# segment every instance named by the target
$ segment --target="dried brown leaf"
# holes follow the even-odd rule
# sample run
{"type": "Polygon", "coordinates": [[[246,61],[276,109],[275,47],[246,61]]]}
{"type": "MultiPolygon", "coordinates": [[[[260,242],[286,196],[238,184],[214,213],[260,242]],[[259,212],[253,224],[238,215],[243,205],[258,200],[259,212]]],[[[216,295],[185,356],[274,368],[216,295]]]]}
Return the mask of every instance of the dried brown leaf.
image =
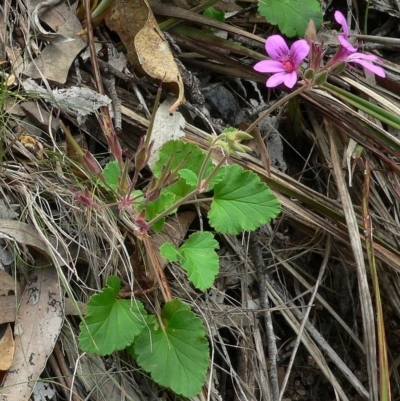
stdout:
{"type": "Polygon", "coordinates": [[[4,371],[9,369],[12,363],[13,359],[14,352],[15,346],[12,331],[10,324],[8,324],[5,331],[3,335],[0,339],[0,353],[1,357],[0,362],[0,370],[4,371]]]}
{"type": "MultiPolygon", "coordinates": [[[[31,246],[41,253],[47,256],[51,254],[47,245],[40,237],[35,227],[25,223],[13,220],[4,219],[2,222],[2,226],[0,230],[0,238],[4,238],[22,244],[26,245],[31,246]]],[[[59,247],[58,251],[61,257],[58,258],[58,262],[61,266],[66,264],[65,263],[62,258],[66,258],[65,252],[59,247]]],[[[49,239],[50,243],[53,244],[57,249],[57,242],[55,238],[50,236],[49,239]]]]}
{"type": "Polygon", "coordinates": [[[15,339],[15,352],[13,362],[4,379],[0,394],[10,400],[28,400],[32,392],[35,383],[45,367],[47,360],[53,349],[57,340],[63,324],[64,315],[63,296],[57,272],[54,266],[34,270],[30,281],[27,285],[21,299],[14,331],[15,339]]]}
{"type": "MultiPolygon", "coordinates": [[[[48,44],[46,48],[41,52],[40,56],[33,61],[29,63],[24,71],[24,74],[34,79],[45,77],[49,80],[63,84],[67,79],[70,67],[77,56],[86,46],[82,38],[76,34],[82,30],[82,26],[77,17],[76,12],[63,2],[54,7],[40,14],[40,19],[44,22],[57,33],[59,39],[48,44]]],[[[34,0],[30,2],[30,7],[34,8],[41,3],[40,0],[34,0]]]]}
{"type": "Polygon", "coordinates": [[[133,1],[125,0],[116,0],[110,13],[106,18],[106,22],[109,28],[117,33],[127,50],[128,58],[129,62],[155,80],[170,84],[170,89],[178,94],[178,99],[171,107],[169,111],[171,113],[180,105],[184,102],[184,90],[182,78],[168,44],[163,34],[159,28],[156,20],[146,0],[133,1]]]}

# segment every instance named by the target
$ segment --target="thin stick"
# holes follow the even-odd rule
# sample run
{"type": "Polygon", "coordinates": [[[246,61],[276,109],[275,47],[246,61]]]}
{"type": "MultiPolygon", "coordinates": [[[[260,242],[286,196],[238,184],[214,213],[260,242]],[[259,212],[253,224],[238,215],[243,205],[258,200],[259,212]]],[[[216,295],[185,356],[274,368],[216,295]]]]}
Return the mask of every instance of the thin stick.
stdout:
{"type": "Polygon", "coordinates": [[[249,244],[250,249],[253,255],[254,263],[256,267],[259,283],[260,303],[262,310],[266,328],[268,353],[270,364],[270,382],[272,401],[279,401],[279,385],[278,380],[277,359],[278,353],[272,320],[272,316],[268,299],[266,268],[256,234],[254,233],[250,233],[249,244]]]}

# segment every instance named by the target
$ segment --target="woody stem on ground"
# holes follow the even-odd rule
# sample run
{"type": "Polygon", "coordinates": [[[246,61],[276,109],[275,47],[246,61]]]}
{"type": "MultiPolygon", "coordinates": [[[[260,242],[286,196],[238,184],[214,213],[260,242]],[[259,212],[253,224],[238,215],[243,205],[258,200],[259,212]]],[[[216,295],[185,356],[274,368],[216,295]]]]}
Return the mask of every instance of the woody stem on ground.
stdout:
{"type": "Polygon", "coordinates": [[[258,124],[279,107],[294,97],[310,88],[307,84],[303,84],[302,86],[276,102],[275,104],[265,111],[247,128],[245,132],[250,133],[253,129],[257,127],[258,124]]]}

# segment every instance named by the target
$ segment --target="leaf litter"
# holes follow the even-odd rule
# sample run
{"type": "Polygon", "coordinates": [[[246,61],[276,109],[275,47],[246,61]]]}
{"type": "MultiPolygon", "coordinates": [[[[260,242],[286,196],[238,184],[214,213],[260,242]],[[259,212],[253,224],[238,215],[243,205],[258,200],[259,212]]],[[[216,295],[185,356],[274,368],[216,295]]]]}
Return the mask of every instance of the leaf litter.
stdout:
{"type": "MultiPolygon", "coordinates": [[[[271,166],[271,175],[259,164],[259,155],[231,160],[257,173],[278,196],[284,211],[274,223],[261,229],[253,246],[261,249],[262,262],[251,259],[246,244],[247,238],[227,234],[219,238],[223,267],[207,297],[200,296],[188,282],[184,273],[171,263],[164,269],[173,295],[191,305],[193,311],[205,321],[214,358],[206,389],[212,399],[268,399],[269,356],[265,352],[267,341],[259,290],[258,262],[267,276],[267,287],[278,349],[278,376],[290,375],[284,398],[292,400],[309,400],[315,393],[320,399],[333,398],[336,393],[343,400],[356,398],[376,399],[367,375],[364,338],[365,334],[358,311],[364,303],[357,288],[358,274],[368,278],[368,273],[357,271],[346,222],[337,187],[348,192],[355,224],[352,235],[361,239],[361,259],[366,257],[361,208],[364,167],[362,157],[346,157],[351,135],[361,134],[353,140],[361,140],[367,126],[391,139],[397,132],[368,119],[320,90],[303,95],[299,130],[296,135],[288,124],[284,107],[274,118],[280,119],[279,124],[272,120],[285,151],[278,150],[287,170],[280,171],[271,166]],[[335,144],[345,161],[353,186],[331,177],[332,150],[326,127],[332,125],[335,144]],[[313,304],[308,306],[315,279],[327,258],[328,265],[313,304]],[[291,371],[286,370],[297,335],[301,340],[291,371]],[[301,323],[307,308],[311,312],[302,332],[301,323]]],[[[135,366],[128,356],[118,353],[106,358],[80,353],[77,340],[81,309],[91,295],[105,287],[107,276],[118,274],[127,288],[151,289],[149,275],[144,270],[146,255],[121,224],[112,209],[83,209],[77,205],[71,188],[82,189],[82,182],[76,176],[84,173],[78,163],[63,153],[59,134],[48,127],[41,129],[40,138],[46,146],[43,161],[33,154],[17,153],[23,127],[11,113],[6,116],[2,152],[1,188],[4,198],[17,207],[15,213],[3,217],[0,231],[7,257],[1,260],[7,272],[7,294],[0,293],[0,312],[14,324],[14,338],[25,336],[28,341],[6,345],[4,350],[14,354],[11,362],[23,369],[14,386],[10,369],[2,383],[9,399],[12,390],[21,399],[28,399],[35,380],[53,377],[56,365],[61,369],[59,377],[72,378],[66,396],[101,400],[118,398],[122,395],[129,399],[146,399],[159,396],[159,388],[135,366]],[[51,276],[52,299],[44,291],[39,301],[48,305],[40,311],[37,304],[18,302],[33,294],[51,276]],[[62,293],[76,314],[64,318],[62,293]],[[54,365],[52,358],[61,347],[63,358],[54,365]],[[35,367],[30,366],[25,356],[35,354],[35,367]],[[31,274],[37,278],[36,288],[28,282],[31,274]],[[14,305],[13,313],[5,313],[4,305],[14,305]],[[47,338],[39,331],[51,325],[47,338]],[[44,257],[46,267],[35,270],[44,257]]],[[[26,71],[31,77],[54,83],[67,83],[67,88],[49,88],[39,81],[38,86],[43,93],[32,101],[54,119],[61,115],[71,126],[84,131],[90,146],[103,142],[95,114],[99,98],[91,82],[90,69],[81,63],[81,71],[71,68],[85,42],[75,36],[78,31],[73,9],[62,4],[39,16],[44,19],[62,5],[64,26],[46,19],[47,26],[63,37],[61,41],[37,42],[45,47],[26,71]],[[88,104],[78,105],[84,88],[94,94],[88,104]],[[61,90],[74,92],[72,98],[51,100],[61,90]],[[81,110],[86,110],[86,121],[77,123],[81,110]],[[84,86],[79,88],[79,74],[84,86]]],[[[399,176],[370,146],[362,152],[371,160],[373,183],[370,198],[371,217],[374,224],[374,248],[385,306],[387,344],[395,362],[398,358],[399,274],[399,176]]],[[[170,67],[173,58],[170,46],[158,29],[149,4],[140,2],[137,20],[141,22],[135,35],[125,38],[122,24],[114,29],[127,48],[129,61],[157,80],[164,80],[166,69],[171,72],[179,104],[183,101],[183,84],[176,66],[170,67]],[[152,66],[154,51],[149,55],[146,50],[160,48],[160,57],[152,66]]],[[[239,75],[258,83],[250,66],[238,67],[238,58],[224,56],[203,44],[196,47],[189,40],[179,56],[186,67],[198,75],[202,89],[216,82],[237,98],[243,97],[241,86],[250,87],[245,78],[235,87],[239,75]]],[[[120,134],[128,155],[133,155],[148,122],[129,86],[118,82],[116,90],[122,102],[123,129],[120,134]]],[[[339,81],[345,88],[394,106],[398,105],[398,90],[393,79],[388,77],[389,90],[381,79],[371,87],[363,77],[354,72],[339,81]]],[[[210,117],[187,118],[184,129],[185,139],[206,147],[206,133],[228,123],[215,105],[208,102],[210,117]]],[[[150,82],[133,76],[151,107],[155,86],[150,82]]],[[[197,229],[181,221],[179,213],[170,227],[183,227],[180,238],[197,229]]],[[[233,18],[251,33],[249,22],[255,17],[250,13],[233,18]]],[[[396,12],[383,2],[371,2],[373,7],[391,15],[396,12]]],[[[26,55],[18,51],[12,61],[19,78],[18,61],[26,55]]],[[[385,149],[397,163],[399,155],[389,146],[385,149]]],[[[153,257],[158,257],[159,243],[152,243],[153,257]]],[[[18,48],[7,38],[9,55],[18,48]]],[[[100,190],[95,199],[101,204],[107,204],[100,190]]],[[[258,26],[259,37],[264,38],[265,23],[258,26]]],[[[142,298],[151,306],[155,298],[151,295],[142,298]]],[[[362,292],[373,292],[365,280],[362,292]]],[[[398,381],[397,370],[392,369],[392,381],[398,381]]],[[[396,77],[400,72],[394,64],[392,72],[396,77]]],[[[393,386],[393,398],[398,397],[398,389],[393,386]]],[[[239,102],[243,111],[249,105],[239,102]]],[[[273,136],[266,129],[263,136],[273,136]]],[[[169,220],[165,224],[168,237],[169,220]]],[[[101,106],[110,104],[107,98],[101,106]]]]}

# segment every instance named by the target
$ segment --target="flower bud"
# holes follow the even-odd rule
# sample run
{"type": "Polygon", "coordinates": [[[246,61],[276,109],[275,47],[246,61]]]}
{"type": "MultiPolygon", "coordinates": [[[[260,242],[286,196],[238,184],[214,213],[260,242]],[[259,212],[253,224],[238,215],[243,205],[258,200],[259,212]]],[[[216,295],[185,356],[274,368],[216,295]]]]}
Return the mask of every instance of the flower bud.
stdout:
{"type": "Polygon", "coordinates": [[[87,170],[91,173],[95,175],[100,176],[102,172],[101,168],[99,164],[92,154],[88,151],[86,149],[86,151],[82,159],[82,162],[87,170]]]}
{"type": "Polygon", "coordinates": [[[145,219],[146,212],[144,208],[140,213],[139,215],[135,216],[134,221],[140,232],[146,232],[150,230],[150,227],[148,223],[145,219]]]}
{"type": "Polygon", "coordinates": [[[236,141],[247,140],[253,139],[253,136],[246,132],[242,131],[236,131],[234,137],[236,141]]]}
{"type": "Polygon", "coordinates": [[[315,70],[311,68],[308,68],[304,73],[304,78],[308,80],[313,80],[315,76],[315,70]]]}
{"type": "Polygon", "coordinates": [[[339,75],[344,71],[346,67],[346,63],[344,62],[338,62],[330,69],[330,73],[334,75],[339,75]]]}
{"type": "Polygon", "coordinates": [[[148,191],[146,193],[146,200],[150,202],[155,200],[159,197],[161,192],[161,188],[155,188],[154,190],[148,191]]]}
{"type": "Polygon", "coordinates": [[[74,194],[76,201],[87,207],[97,207],[97,206],[93,200],[89,191],[88,188],[85,187],[84,193],[79,193],[73,189],[72,190],[72,191],[74,194]]]}
{"type": "Polygon", "coordinates": [[[315,76],[315,84],[318,85],[324,85],[322,84],[326,83],[328,74],[327,71],[323,71],[315,76]]]}
{"type": "Polygon", "coordinates": [[[106,136],[110,149],[111,152],[114,157],[118,162],[122,162],[122,150],[117,134],[113,130],[110,135],[106,136]]]}
{"type": "Polygon", "coordinates": [[[316,42],[316,28],[315,24],[313,20],[310,20],[306,29],[304,38],[311,47],[311,44],[316,42]]]}

